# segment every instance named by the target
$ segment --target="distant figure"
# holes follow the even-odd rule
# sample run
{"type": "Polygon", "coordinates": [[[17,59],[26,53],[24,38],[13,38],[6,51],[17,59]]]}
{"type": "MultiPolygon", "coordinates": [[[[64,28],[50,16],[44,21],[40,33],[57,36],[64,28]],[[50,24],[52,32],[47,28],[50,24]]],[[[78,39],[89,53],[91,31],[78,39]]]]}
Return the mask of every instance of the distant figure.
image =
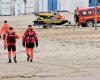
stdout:
{"type": "Polygon", "coordinates": [[[9,30],[7,34],[6,33],[5,42],[6,46],[8,50],[8,59],[9,59],[8,63],[11,63],[11,55],[13,55],[13,59],[15,63],[17,63],[16,56],[16,39],[18,39],[19,38],[15,31],[14,32],[13,27],[9,27],[9,30]]]}
{"type": "Polygon", "coordinates": [[[78,9],[80,8],[77,8],[74,13],[74,17],[75,25],[79,27],[80,23],[79,20],[79,16],[78,9]]]}
{"type": "Polygon", "coordinates": [[[28,27],[26,31],[25,30],[24,35],[22,40],[22,44],[26,49],[27,57],[27,61],[33,62],[31,61],[33,61],[34,51],[35,46],[38,47],[38,39],[36,35],[36,33],[32,27],[32,25],[28,25],[28,27]]]}
{"type": "MultiPolygon", "coordinates": [[[[5,37],[6,35],[9,30],[9,25],[7,21],[5,19],[3,26],[2,24],[1,33],[3,36],[3,42],[5,39],[5,37]]],[[[5,44],[4,42],[4,50],[5,48],[6,50],[5,44]]]]}

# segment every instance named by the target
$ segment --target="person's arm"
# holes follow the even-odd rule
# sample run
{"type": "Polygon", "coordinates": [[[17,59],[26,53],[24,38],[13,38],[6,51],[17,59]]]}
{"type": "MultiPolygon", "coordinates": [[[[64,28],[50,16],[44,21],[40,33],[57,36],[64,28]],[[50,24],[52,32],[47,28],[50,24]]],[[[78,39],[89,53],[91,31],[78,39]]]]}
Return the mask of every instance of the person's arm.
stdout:
{"type": "Polygon", "coordinates": [[[74,21],[76,21],[76,14],[74,12],[74,21]]]}
{"type": "Polygon", "coordinates": [[[38,38],[36,32],[34,32],[35,36],[34,36],[36,44],[36,47],[38,47],[38,38]]]}
{"type": "Polygon", "coordinates": [[[3,29],[3,25],[0,32],[2,35],[3,29]]]}
{"type": "Polygon", "coordinates": [[[19,37],[16,33],[15,35],[16,39],[19,39],[19,37]]]}
{"type": "Polygon", "coordinates": [[[26,33],[24,33],[24,36],[22,38],[22,46],[25,47],[25,39],[26,33]]]}
{"type": "Polygon", "coordinates": [[[4,45],[7,46],[7,40],[8,34],[5,35],[4,45]]]}

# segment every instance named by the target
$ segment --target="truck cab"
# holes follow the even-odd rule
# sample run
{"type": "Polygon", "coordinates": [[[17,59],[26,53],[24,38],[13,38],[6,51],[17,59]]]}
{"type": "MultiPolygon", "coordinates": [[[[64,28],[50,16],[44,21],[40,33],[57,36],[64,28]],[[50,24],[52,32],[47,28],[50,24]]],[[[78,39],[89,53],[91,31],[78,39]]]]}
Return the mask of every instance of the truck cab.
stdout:
{"type": "Polygon", "coordinates": [[[93,27],[95,23],[95,16],[97,19],[97,23],[100,23],[100,7],[95,8],[98,9],[97,10],[96,17],[95,14],[95,9],[94,7],[91,7],[87,8],[81,8],[78,10],[80,18],[79,21],[80,19],[80,24],[84,27],[93,27]]]}

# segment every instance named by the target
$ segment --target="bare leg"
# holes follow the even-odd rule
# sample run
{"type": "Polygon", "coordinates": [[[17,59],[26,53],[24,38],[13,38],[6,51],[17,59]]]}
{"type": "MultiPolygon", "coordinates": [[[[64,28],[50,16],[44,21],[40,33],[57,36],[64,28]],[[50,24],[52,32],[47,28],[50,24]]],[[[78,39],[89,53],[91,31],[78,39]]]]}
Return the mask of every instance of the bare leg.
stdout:
{"type": "Polygon", "coordinates": [[[8,54],[8,59],[9,59],[8,63],[11,63],[11,51],[9,51],[8,54]]]}
{"type": "Polygon", "coordinates": [[[27,60],[28,61],[29,61],[30,55],[29,48],[26,48],[27,60]]]}
{"type": "Polygon", "coordinates": [[[13,53],[13,58],[15,63],[17,63],[16,56],[16,51],[11,52],[13,53]]]}
{"type": "Polygon", "coordinates": [[[30,48],[30,61],[31,63],[33,59],[34,49],[35,48],[30,48]]]}

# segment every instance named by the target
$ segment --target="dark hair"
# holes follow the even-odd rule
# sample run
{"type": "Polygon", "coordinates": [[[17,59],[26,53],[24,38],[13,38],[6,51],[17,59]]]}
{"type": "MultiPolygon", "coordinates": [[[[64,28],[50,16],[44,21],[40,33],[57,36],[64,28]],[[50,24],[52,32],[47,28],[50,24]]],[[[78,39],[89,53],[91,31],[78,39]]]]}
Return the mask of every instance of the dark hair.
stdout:
{"type": "Polygon", "coordinates": [[[13,27],[9,27],[9,30],[13,30],[13,27]]]}
{"type": "Polygon", "coordinates": [[[4,23],[7,23],[7,20],[5,20],[4,23]]]}
{"type": "Polygon", "coordinates": [[[32,27],[32,25],[28,25],[28,27],[32,27]]]}

